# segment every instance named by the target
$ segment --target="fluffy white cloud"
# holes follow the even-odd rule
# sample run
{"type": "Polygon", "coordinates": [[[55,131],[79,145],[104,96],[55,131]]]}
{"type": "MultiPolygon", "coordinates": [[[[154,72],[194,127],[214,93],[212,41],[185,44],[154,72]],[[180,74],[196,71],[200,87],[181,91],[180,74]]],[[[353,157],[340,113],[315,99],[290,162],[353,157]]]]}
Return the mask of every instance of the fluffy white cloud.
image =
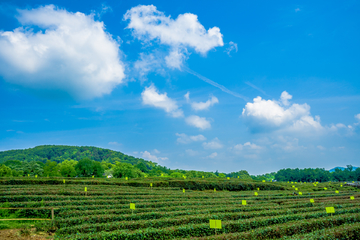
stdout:
{"type": "Polygon", "coordinates": [[[280,97],[281,101],[283,104],[283,105],[288,106],[289,104],[288,100],[292,99],[292,95],[291,95],[285,91],[283,91],[280,97]]]}
{"type": "Polygon", "coordinates": [[[192,115],[188,117],[185,120],[187,124],[198,128],[202,130],[204,130],[212,127],[210,123],[206,118],[197,116],[196,115],[192,115]]]}
{"type": "Polygon", "coordinates": [[[176,136],[178,136],[177,141],[178,143],[187,144],[193,142],[204,141],[206,140],[206,136],[205,138],[204,136],[200,134],[195,136],[189,136],[183,133],[179,134],[180,133],[176,133],[176,136]]]}
{"type": "Polygon", "coordinates": [[[111,92],[114,87],[123,82],[125,76],[124,71],[124,65],[120,60],[119,44],[105,29],[103,22],[95,21],[92,15],[88,15],[78,12],[74,13],[50,5],[34,9],[26,10],[18,10],[18,20],[24,27],[17,28],[12,31],[0,32],[0,74],[9,82],[33,89],[60,89],[77,98],[89,98],[98,97],[111,92]],[[34,32],[32,26],[39,27],[42,31],[34,32]]]}
{"type": "Polygon", "coordinates": [[[238,144],[233,147],[234,150],[240,151],[244,149],[257,150],[259,150],[263,148],[253,143],[247,142],[243,144],[238,144]]]}
{"type": "Polygon", "coordinates": [[[206,110],[210,107],[217,103],[219,103],[219,101],[215,96],[211,96],[210,99],[205,102],[191,102],[190,99],[190,92],[187,92],[184,96],[187,102],[191,104],[192,109],[196,111],[202,110],[206,110]]]}
{"type": "Polygon", "coordinates": [[[166,157],[158,157],[154,155],[153,156],[150,152],[146,151],[143,151],[145,152],[140,152],[142,158],[146,160],[149,160],[153,162],[160,163],[158,162],[168,160],[168,158],[166,157]]]}
{"type": "Polygon", "coordinates": [[[293,97],[286,92],[283,92],[281,96],[281,102],[273,100],[265,100],[260,97],[253,98],[253,103],[248,102],[243,110],[242,115],[249,126],[252,130],[259,131],[267,130],[272,129],[284,129],[293,131],[314,130],[322,130],[323,128],[320,123],[320,119],[317,115],[315,118],[310,115],[310,106],[306,104],[295,104],[289,105],[288,100],[293,97]]]}
{"type": "Polygon", "coordinates": [[[320,145],[318,145],[317,148],[321,150],[326,150],[326,148],[320,145]]]}
{"type": "Polygon", "coordinates": [[[152,106],[163,109],[165,111],[170,114],[174,117],[184,117],[183,112],[178,106],[175,100],[172,100],[172,99],[168,97],[166,92],[163,94],[159,94],[155,86],[151,84],[151,86],[145,88],[145,89],[142,93],[142,98],[143,104],[152,106]]]}
{"type": "Polygon", "coordinates": [[[198,53],[205,54],[210,50],[218,46],[224,46],[222,36],[218,27],[214,27],[207,30],[200,23],[196,15],[190,13],[180,14],[175,20],[161,12],[157,10],[155,6],[151,5],[139,5],[128,10],[124,16],[124,20],[129,21],[127,28],[133,30],[133,35],[140,40],[146,42],[154,40],[158,40],[160,44],[166,45],[170,47],[170,53],[165,60],[169,68],[180,68],[183,62],[187,57],[187,49],[189,48],[193,49],[198,53]]]}
{"type": "Polygon", "coordinates": [[[205,142],[201,145],[205,148],[203,149],[219,149],[223,147],[223,146],[218,138],[214,138],[212,141],[208,142],[205,142]]]}
{"type": "Polygon", "coordinates": [[[156,56],[158,55],[152,53],[148,54],[140,53],[139,61],[138,59],[134,64],[134,74],[138,75],[141,81],[147,80],[147,74],[152,71],[156,70],[158,74],[164,74],[164,72],[162,69],[162,64],[160,60],[159,61],[160,56],[156,56]]]}

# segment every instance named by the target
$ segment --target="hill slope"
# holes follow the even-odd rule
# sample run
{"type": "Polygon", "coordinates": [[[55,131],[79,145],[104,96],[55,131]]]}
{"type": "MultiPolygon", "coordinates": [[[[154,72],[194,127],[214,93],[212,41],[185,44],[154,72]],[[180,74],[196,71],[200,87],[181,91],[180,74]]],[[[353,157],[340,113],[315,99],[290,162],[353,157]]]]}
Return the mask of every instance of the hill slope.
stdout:
{"type": "Polygon", "coordinates": [[[43,145],[32,148],[20,150],[12,150],[4,151],[0,152],[0,163],[4,162],[8,160],[33,161],[40,161],[45,163],[48,160],[59,162],[68,159],[80,160],[84,158],[88,158],[100,162],[104,160],[113,163],[116,161],[119,161],[134,164],[132,165],[142,162],[149,166],[153,166],[157,164],[140,158],[136,158],[116,151],[96,147],[86,146],[79,147],[77,146],[53,145],[43,145]]]}

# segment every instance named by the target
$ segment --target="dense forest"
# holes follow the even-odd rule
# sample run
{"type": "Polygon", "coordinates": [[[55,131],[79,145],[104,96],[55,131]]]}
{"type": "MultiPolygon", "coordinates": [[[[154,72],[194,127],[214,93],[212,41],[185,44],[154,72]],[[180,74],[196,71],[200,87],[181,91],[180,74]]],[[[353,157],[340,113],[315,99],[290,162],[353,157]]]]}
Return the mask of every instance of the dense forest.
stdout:
{"type": "Polygon", "coordinates": [[[251,175],[245,170],[240,170],[236,172],[227,173],[195,171],[189,171],[177,169],[173,170],[153,162],[127,155],[120,152],[94,147],[85,147],[54,145],[44,145],[29,149],[19,150],[0,151],[0,177],[9,176],[36,176],[81,177],[114,177],[118,178],[127,177],[131,178],[152,176],[182,178],[223,178],[227,177],[236,178],[247,180],[286,181],[322,182],[329,181],[360,181],[360,168],[355,168],[350,165],[343,169],[336,168],[335,171],[331,172],[321,168],[291,169],[284,169],[274,172],[255,176],[251,175]]]}

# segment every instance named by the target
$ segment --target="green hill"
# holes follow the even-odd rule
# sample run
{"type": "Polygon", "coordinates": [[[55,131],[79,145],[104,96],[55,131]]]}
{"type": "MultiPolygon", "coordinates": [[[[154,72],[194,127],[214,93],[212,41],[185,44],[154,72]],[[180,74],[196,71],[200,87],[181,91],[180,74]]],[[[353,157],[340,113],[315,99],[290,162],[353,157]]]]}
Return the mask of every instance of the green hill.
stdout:
{"type": "Polygon", "coordinates": [[[77,146],[53,145],[43,145],[32,148],[20,150],[16,150],[0,151],[0,164],[8,160],[31,161],[39,161],[44,163],[48,160],[55,161],[59,163],[63,161],[72,159],[78,161],[84,158],[88,158],[99,162],[104,161],[111,163],[118,161],[128,163],[134,165],[142,162],[149,166],[153,166],[157,165],[156,163],[124,154],[120,152],[115,151],[96,147],[86,146],[79,147],[77,146]]]}

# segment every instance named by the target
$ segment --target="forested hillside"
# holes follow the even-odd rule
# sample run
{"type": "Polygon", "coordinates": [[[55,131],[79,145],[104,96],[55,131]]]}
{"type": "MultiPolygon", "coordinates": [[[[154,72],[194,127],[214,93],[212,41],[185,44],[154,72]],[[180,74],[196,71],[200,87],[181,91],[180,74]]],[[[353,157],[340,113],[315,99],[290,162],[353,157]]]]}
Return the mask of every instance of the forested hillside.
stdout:
{"type": "Polygon", "coordinates": [[[12,150],[0,152],[0,164],[8,160],[31,161],[39,161],[44,163],[48,160],[54,161],[58,163],[62,162],[65,160],[76,160],[78,161],[85,158],[88,158],[99,162],[104,161],[111,163],[118,161],[129,163],[133,165],[137,164],[141,162],[150,164],[151,166],[152,163],[143,159],[137,158],[115,151],[107,149],[100,148],[88,146],[84,146],[80,147],[76,146],[52,145],[44,145],[22,150],[12,150]]]}

